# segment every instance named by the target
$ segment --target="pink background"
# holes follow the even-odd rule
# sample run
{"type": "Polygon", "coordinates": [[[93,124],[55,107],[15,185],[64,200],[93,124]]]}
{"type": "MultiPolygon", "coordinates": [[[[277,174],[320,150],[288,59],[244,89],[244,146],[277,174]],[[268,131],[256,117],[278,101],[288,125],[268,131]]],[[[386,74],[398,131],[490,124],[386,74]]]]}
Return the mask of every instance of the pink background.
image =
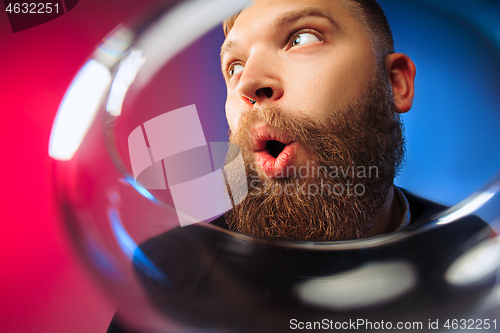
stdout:
{"type": "Polygon", "coordinates": [[[67,240],[54,203],[51,180],[51,161],[48,155],[48,141],[54,117],[64,94],[74,76],[104,36],[122,22],[135,17],[159,0],[81,0],[75,8],[61,17],[42,25],[13,34],[3,4],[0,5],[0,167],[2,178],[2,190],[0,194],[0,332],[75,332],[105,332],[115,310],[115,305],[102,295],[98,287],[80,265],[67,240]]]}

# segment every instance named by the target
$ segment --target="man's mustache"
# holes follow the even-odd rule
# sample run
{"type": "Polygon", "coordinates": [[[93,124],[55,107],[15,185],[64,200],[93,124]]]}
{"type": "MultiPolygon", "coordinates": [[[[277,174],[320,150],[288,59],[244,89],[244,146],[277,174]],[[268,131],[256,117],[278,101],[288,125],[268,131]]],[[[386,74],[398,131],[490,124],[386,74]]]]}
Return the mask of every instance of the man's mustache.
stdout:
{"type": "Polygon", "coordinates": [[[257,124],[262,123],[272,127],[279,131],[286,133],[294,141],[306,146],[309,128],[316,128],[320,125],[310,117],[305,115],[303,112],[286,110],[280,107],[272,105],[267,105],[263,106],[255,107],[250,110],[244,112],[240,118],[236,132],[230,131],[230,139],[236,139],[235,143],[240,144],[244,143],[247,148],[250,138],[249,134],[257,124]]]}

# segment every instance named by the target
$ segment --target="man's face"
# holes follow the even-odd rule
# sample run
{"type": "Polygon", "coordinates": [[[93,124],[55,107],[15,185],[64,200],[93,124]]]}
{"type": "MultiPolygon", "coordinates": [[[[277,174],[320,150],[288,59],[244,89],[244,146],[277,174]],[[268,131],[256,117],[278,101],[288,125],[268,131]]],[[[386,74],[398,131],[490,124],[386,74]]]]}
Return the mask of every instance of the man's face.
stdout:
{"type": "MultiPolygon", "coordinates": [[[[375,75],[377,68],[376,58],[370,41],[361,23],[345,7],[343,1],[305,0],[257,0],[254,5],[246,9],[239,15],[222,48],[222,68],[227,86],[226,114],[231,131],[236,134],[241,115],[258,108],[269,106],[278,107],[290,114],[299,117],[303,115],[311,117],[321,122],[335,109],[342,108],[361,95],[375,75]]],[[[312,155],[299,144],[288,145],[287,161],[280,160],[276,161],[265,154],[258,154],[257,159],[264,174],[270,178],[280,172],[285,172],[288,166],[298,167],[306,164],[312,155]]],[[[281,133],[274,133],[264,124],[256,124],[251,131],[254,138],[254,150],[262,150],[264,144],[254,137],[277,136],[281,133]]],[[[281,139],[289,143],[290,137],[281,139]]]]}
{"type": "Polygon", "coordinates": [[[241,115],[257,106],[272,104],[297,115],[305,114],[319,120],[323,119],[335,108],[343,107],[360,95],[374,77],[377,65],[372,45],[363,28],[362,24],[347,11],[341,1],[309,0],[257,0],[254,5],[244,10],[238,17],[223,46],[222,61],[222,68],[227,84],[226,114],[231,131],[235,132],[241,115]],[[256,105],[250,104],[249,99],[256,100],[256,105]]]}
{"type": "MultiPolygon", "coordinates": [[[[250,186],[249,195],[226,216],[228,223],[233,230],[257,236],[307,240],[337,240],[367,237],[387,196],[403,153],[402,131],[387,75],[379,66],[370,41],[361,23],[342,6],[342,1],[307,0],[277,1],[263,0],[244,10],[237,19],[222,48],[222,67],[228,90],[226,113],[232,134],[230,140],[241,148],[246,164],[246,180],[250,186]],[[377,170],[376,174],[358,176],[358,167],[377,170]]],[[[242,174],[237,170],[230,176],[238,179],[242,174]]]]}

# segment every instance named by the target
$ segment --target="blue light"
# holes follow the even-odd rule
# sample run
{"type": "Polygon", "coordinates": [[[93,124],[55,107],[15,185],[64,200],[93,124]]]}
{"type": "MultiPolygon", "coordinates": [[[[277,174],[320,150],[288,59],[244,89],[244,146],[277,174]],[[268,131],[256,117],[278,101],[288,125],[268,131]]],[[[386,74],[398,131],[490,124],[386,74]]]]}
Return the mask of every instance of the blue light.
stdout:
{"type": "Polygon", "coordinates": [[[156,266],[142,251],[126,231],[122,224],[117,211],[115,208],[108,208],[108,217],[112,227],[112,229],[119,246],[123,252],[129,259],[133,261],[135,268],[155,280],[168,287],[171,287],[171,283],[168,277],[160,270],[156,266]]]}
{"type": "Polygon", "coordinates": [[[145,188],[132,177],[130,176],[125,176],[125,181],[129,184],[143,196],[154,203],[157,204],[159,203],[157,199],[145,188]]]}

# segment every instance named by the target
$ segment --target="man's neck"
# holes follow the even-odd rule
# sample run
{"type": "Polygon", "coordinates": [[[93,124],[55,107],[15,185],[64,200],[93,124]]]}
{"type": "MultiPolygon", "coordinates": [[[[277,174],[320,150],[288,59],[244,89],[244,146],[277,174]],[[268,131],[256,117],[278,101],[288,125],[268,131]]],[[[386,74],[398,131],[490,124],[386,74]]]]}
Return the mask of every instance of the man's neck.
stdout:
{"type": "Polygon", "coordinates": [[[392,186],[389,193],[388,197],[385,202],[381,208],[379,213],[378,218],[374,223],[374,227],[371,231],[366,237],[370,237],[392,232],[397,230],[400,226],[402,222],[404,212],[402,205],[398,199],[395,194],[394,186],[392,186]]]}

